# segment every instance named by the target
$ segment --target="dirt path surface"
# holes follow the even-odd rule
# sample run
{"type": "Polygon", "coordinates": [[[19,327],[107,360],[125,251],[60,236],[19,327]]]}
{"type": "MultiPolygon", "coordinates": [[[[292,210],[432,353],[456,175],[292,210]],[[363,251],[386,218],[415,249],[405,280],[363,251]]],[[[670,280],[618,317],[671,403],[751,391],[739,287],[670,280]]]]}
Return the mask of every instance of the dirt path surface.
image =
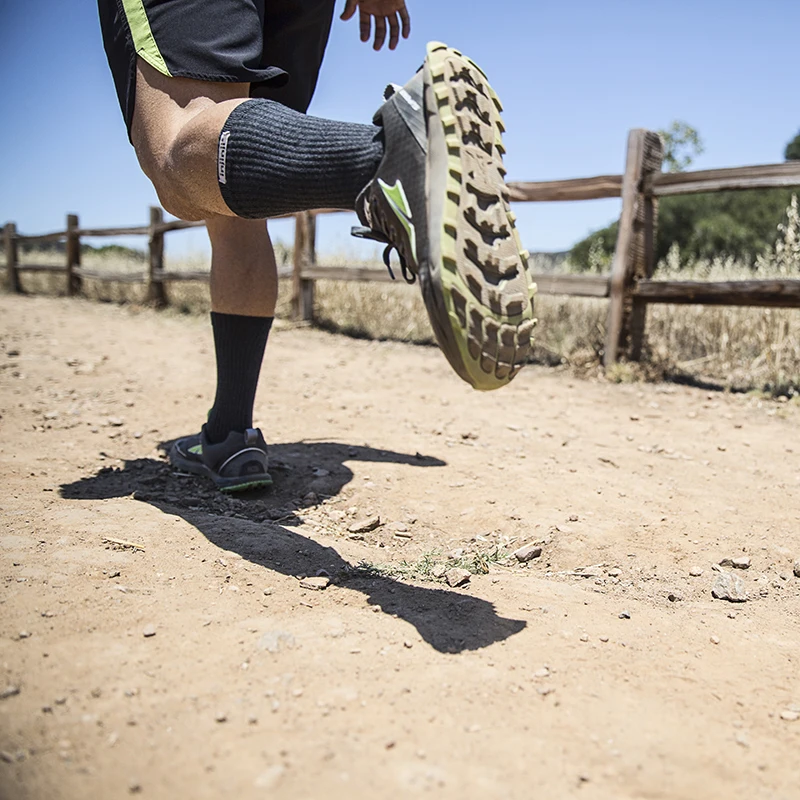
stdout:
{"type": "Polygon", "coordinates": [[[679,387],[588,382],[530,367],[506,390],[484,396],[454,378],[435,349],[349,340],[310,330],[277,328],[271,340],[256,416],[271,444],[275,488],[243,499],[225,498],[194,478],[176,475],[165,464],[162,443],[197,429],[213,390],[213,355],[207,321],[65,300],[1,296],[0,301],[0,554],[3,582],[0,624],[0,794],[4,798],[401,798],[422,795],[450,798],[800,798],[800,578],[792,573],[800,552],[800,407],[679,387]],[[740,604],[712,598],[714,583],[724,578],[749,598],[740,604]],[[480,572],[459,588],[435,578],[453,565],[480,572]],[[531,542],[543,551],[525,564],[504,556],[531,542]],[[323,591],[305,586],[322,569],[333,579],[323,591]],[[382,525],[358,533],[358,523],[378,515],[382,525]],[[750,568],[714,567],[726,557],[750,568]]]}

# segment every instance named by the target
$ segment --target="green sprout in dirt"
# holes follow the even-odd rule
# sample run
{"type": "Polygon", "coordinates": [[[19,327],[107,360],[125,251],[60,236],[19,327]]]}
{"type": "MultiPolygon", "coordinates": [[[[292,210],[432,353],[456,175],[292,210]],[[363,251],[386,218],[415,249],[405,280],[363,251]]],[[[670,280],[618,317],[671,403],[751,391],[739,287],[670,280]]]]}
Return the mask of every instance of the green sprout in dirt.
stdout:
{"type": "Polygon", "coordinates": [[[347,571],[346,578],[383,578],[439,582],[443,581],[446,571],[455,568],[465,570],[475,575],[488,574],[491,564],[505,561],[508,557],[507,551],[500,545],[488,551],[466,553],[456,558],[451,558],[438,551],[430,551],[414,561],[386,562],[380,564],[363,560],[347,571]]]}

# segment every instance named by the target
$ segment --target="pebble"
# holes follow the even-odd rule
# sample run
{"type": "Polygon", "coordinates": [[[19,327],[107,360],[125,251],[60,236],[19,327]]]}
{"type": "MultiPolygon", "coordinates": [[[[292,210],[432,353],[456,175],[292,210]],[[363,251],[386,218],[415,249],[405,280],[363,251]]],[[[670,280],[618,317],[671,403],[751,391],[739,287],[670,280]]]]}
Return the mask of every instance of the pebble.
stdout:
{"type": "Polygon", "coordinates": [[[676,593],[672,592],[670,592],[667,597],[670,602],[678,602],[682,600],[683,598],[682,596],[676,593]]]}
{"type": "Polygon", "coordinates": [[[782,720],[791,722],[800,720],[800,712],[788,709],[781,712],[780,717],[782,720]]]}
{"type": "Polygon", "coordinates": [[[621,577],[619,576],[623,573],[622,572],[619,568],[615,568],[608,571],[607,575],[612,578],[621,577]]]}
{"type": "Polygon", "coordinates": [[[228,718],[226,713],[224,712],[218,712],[215,717],[215,721],[218,723],[222,723],[226,722],[228,718]]]}
{"type": "Polygon", "coordinates": [[[578,522],[579,518],[577,514],[571,514],[568,519],[569,522],[578,522]]]}
{"type": "Polygon", "coordinates": [[[587,642],[589,641],[589,637],[588,634],[582,634],[580,637],[580,641],[583,642],[587,642]]]}
{"type": "Polygon", "coordinates": [[[739,569],[749,569],[751,565],[751,559],[748,557],[739,557],[735,558],[724,558],[718,564],[723,567],[729,567],[739,569]]]}
{"type": "Polygon", "coordinates": [[[317,577],[308,577],[301,580],[300,583],[301,588],[319,591],[326,589],[330,585],[331,581],[329,577],[325,576],[319,576],[317,577]]]}
{"type": "Polygon", "coordinates": [[[715,645],[716,645],[720,644],[720,640],[721,641],[719,637],[713,634],[710,638],[711,643],[715,645]]]}
{"type": "Polygon", "coordinates": [[[609,641],[609,637],[606,635],[601,635],[598,637],[601,642],[606,643],[609,641]]]}
{"type": "Polygon", "coordinates": [[[446,571],[444,577],[449,586],[454,588],[464,585],[470,581],[471,577],[471,573],[466,570],[457,568],[453,568],[446,571]]]}
{"type": "Polygon", "coordinates": [[[154,624],[148,624],[143,628],[142,633],[143,637],[147,638],[152,637],[156,635],[156,629],[154,624]]]}
{"type": "Polygon", "coordinates": [[[370,517],[355,521],[348,526],[348,531],[351,533],[364,533],[377,529],[381,524],[381,520],[378,514],[370,517]]]}
{"type": "Polygon", "coordinates": [[[18,639],[23,640],[31,637],[31,633],[25,630],[21,630],[18,635],[18,639]]]}
{"type": "Polygon", "coordinates": [[[750,600],[743,580],[732,573],[719,570],[715,583],[712,589],[712,596],[717,599],[726,600],[730,602],[745,602],[750,600]]]}
{"type": "Polygon", "coordinates": [[[9,698],[20,694],[21,688],[17,685],[7,685],[0,693],[0,700],[9,698]]]}
{"type": "Polygon", "coordinates": [[[124,419],[120,417],[109,417],[107,421],[108,425],[114,427],[120,427],[124,425],[124,419]]]}
{"type": "Polygon", "coordinates": [[[128,789],[129,793],[133,794],[137,794],[142,792],[142,786],[137,780],[131,780],[128,785],[128,789]]]}
{"type": "Polygon", "coordinates": [[[550,669],[545,666],[535,671],[532,675],[536,678],[544,678],[549,677],[550,673],[550,669]]]}
{"type": "Polygon", "coordinates": [[[798,560],[794,562],[793,567],[793,572],[794,576],[800,578],[800,560],[798,560]]]}
{"type": "Polygon", "coordinates": [[[692,577],[700,577],[703,575],[704,571],[703,569],[697,568],[694,568],[690,569],[689,574],[692,577]]]}
{"type": "Polygon", "coordinates": [[[618,615],[620,619],[631,619],[631,615],[628,611],[623,611],[618,615]]]}
{"type": "Polygon", "coordinates": [[[528,544],[516,550],[513,554],[521,564],[542,556],[542,547],[538,545],[528,544]]]}
{"type": "Polygon", "coordinates": [[[408,532],[409,528],[404,522],[396,521],[398,522],[394,522],[389,526],[392,531],[401,533],[408,532]]]}

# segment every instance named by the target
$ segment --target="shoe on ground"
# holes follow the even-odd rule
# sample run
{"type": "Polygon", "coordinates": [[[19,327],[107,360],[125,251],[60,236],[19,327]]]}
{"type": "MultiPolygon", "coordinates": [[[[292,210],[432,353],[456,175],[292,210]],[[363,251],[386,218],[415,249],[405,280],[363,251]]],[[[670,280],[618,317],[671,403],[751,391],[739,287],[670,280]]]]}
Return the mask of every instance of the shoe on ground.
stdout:
{"type": "Polygon", "coordinates": [[[175,441],[169,453],[170,463],[181,470],[210,478],[222,492],[235,492],[272,486],[272,479],[268,471],[267,446],[259,429],[248,429],[243,433],[234,431],[221,443],[210,443],[207,439],[204,426],[200,433],[175,441]]]}
{"type": "Polygon", "coordinates": [[[456,373],[478,390],[496,389],[508,383],[528,359],[534,325],[533,298],[536,288],[530,277],[527,253],[522,248],[504,181],[501,104],[481,69],[458,51],[436,42],[429,44],[424,65],[406,85],[388,87],[386,101],[373,117],[384,133],[385,153],[376,175],[358,196],[356,210],[363,227],[353,229],[354,235],[387,243],[384,259],[389,269],[389,251],[397,249],[404,279],[413,283],[417,277],[437,341],[456,373]]]}

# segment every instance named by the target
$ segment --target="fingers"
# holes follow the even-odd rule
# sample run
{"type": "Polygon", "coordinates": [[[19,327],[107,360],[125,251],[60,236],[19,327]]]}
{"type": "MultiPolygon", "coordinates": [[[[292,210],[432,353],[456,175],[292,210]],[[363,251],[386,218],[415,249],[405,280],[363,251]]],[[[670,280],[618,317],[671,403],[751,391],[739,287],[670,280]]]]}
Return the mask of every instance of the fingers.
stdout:
{"type": "Polygon", "coordinates": [[[363,43],[369,41],[371,32],[371,15],[360,9],[360,39],[363,43]]]}
{"type": "Polygon", "coordinates": [[[358,7],[358,0],[346,0],[345,8],[340,18],[344,21],[351,19],[358,7]]]}
{"type": "MultiPolygon", "coordinates": [[[[374,16],[375,26],[375,33],[373,47],[374,51],[379,51],[385,43],[387,31],[387,18],[382,16],[374,16]]],[[[394,26],[397,27],[397,22],[395,17],[394,22],[394,26]]]]}
{"type": "Polygon", "coordinates": [[[390,33],[389,44],[389,49],[393,50],[396,48],[399,41],[400,33],[400,26],[396,12],[388,16],[387,19],[389,26],[390,33]]]}
{"type": "Polygon", "coordinates": [[[411,30],[410,16],[404,3],[398,11],[402,25],[402,35],[405,40],[409,37],[411,30]]]}

